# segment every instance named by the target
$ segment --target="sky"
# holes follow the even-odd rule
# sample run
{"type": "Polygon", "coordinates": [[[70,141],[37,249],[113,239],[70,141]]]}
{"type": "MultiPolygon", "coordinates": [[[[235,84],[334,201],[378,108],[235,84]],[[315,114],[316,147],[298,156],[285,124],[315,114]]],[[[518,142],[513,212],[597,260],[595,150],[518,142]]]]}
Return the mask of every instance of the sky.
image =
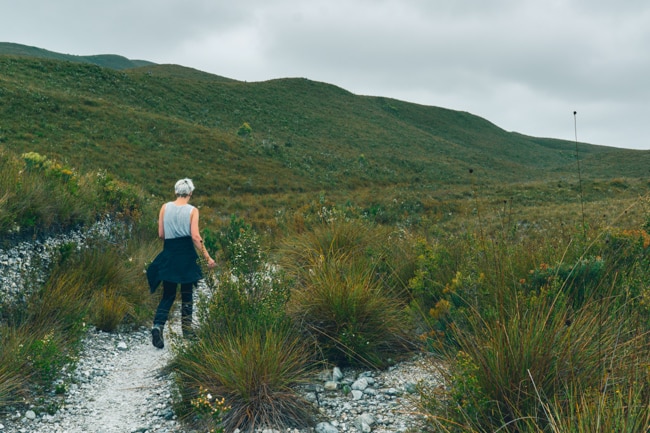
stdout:
{"type": "Polygon", "coordinates": [[[110,0],[0,0],[0,41],[17,43],[73,55],[118,54],[128,58],[185,66],[241,81],[263,81],[277,78],[300,77],[335,85],[358,95],[382,96],[425,105],[464,111],[480,116],[504,129],[538,137],[547,137],[631,149],[650,149],[650,0],[110,0]]]}

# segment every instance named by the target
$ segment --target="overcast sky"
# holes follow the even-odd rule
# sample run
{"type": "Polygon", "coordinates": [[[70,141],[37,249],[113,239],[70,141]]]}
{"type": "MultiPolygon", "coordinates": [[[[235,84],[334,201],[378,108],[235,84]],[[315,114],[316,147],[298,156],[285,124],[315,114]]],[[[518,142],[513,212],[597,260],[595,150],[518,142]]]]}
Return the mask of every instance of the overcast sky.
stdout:
{"type": "Polygon", "coordinates": [[[333,84],[356,94],[390,97],[406,101],[470,112],[486,119],[504,129],[534,136],[575,140],[583,142],[627,148],[650,149],[650,0],[109,0],[0,0],[0,41],[19,43],[71,55],[118,54],[129,58],[177,64],[239,80],[262,81],[275,78],[300,77],[333,84]]]}

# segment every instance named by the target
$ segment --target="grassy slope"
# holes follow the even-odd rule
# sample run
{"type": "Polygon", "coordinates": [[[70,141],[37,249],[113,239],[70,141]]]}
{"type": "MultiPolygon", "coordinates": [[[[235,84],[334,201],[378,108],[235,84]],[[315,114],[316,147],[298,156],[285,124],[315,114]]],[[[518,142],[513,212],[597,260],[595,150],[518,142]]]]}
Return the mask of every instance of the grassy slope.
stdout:
{"type": "Polygon", "coordinates": [[[39,48],[19,44],[4,42],[0,42],[0,54],[39,58],[43,58],[83,63],[89,63],[114,69],[126,69],[153,64],[152,62],[141,60],[134,60],[128,59],[122,56],[110,54],[102,55],[81,56],[57,53],[39,48]]]}
{"type": "MultiPolygon", "coordinates": [[[[302,194],[312,196],[322,190],[354,195],[354,191],[375,197],[384,188],[432,191],[470,184],[469,168],[474,170],[482,184],[505,184],[576,179],[575,146],[574,142],[531,137],[504,131],[484,119],[467,113],[379,97],[357,96],[333,85],[302,79],[282,79],[253,83],[241,82],[174,65],[151,65],[125,70],[108,69],[96,65],[41,58],[0,56],[0,144],[18,152],[35,151],[59,158],[84,169],[106,169],[157,194],[166,194],[174,180],[185,175],[193,178],[215,206],[246,194],[273,196],[269,206],[277,206],[302,194]],[[250,137],[238,137],[237,128],[245,121],[254,129],[250,137]]],[[[580,144],[583,179],[647,178],[650,152],[627,150],[580,144]]]]}

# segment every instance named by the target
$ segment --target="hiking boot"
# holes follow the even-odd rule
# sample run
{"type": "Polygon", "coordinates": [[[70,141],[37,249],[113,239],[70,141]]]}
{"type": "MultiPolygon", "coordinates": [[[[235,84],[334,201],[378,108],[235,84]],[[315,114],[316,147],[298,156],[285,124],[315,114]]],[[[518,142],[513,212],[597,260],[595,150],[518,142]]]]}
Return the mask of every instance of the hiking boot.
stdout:
{"type": "Polygon", "coordinates": [[[160,349],[164,348],[163,331],[161,327],[157,325],[152,328],[151,332],[152,336],[152,344],[156,347],[160,349]]]}

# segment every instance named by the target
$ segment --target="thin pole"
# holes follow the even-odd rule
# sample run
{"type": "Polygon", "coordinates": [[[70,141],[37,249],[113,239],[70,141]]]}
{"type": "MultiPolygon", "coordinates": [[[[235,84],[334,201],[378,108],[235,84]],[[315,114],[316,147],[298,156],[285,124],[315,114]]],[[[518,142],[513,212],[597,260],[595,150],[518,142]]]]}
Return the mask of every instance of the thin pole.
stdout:
{"type": "Polygon", "coordinates": [[[584,207],[583,192],[581,175],[581,171],[579,155],[578,147],[577,128],[577,111],[573,111],[574,119],[574,132],[575,136],[576,156],[578,170],[579,184],[580,201],[581,205],[582,219],[583,234],[585,241],[587,237],[586,232],[585,214],[584,207]]]}

